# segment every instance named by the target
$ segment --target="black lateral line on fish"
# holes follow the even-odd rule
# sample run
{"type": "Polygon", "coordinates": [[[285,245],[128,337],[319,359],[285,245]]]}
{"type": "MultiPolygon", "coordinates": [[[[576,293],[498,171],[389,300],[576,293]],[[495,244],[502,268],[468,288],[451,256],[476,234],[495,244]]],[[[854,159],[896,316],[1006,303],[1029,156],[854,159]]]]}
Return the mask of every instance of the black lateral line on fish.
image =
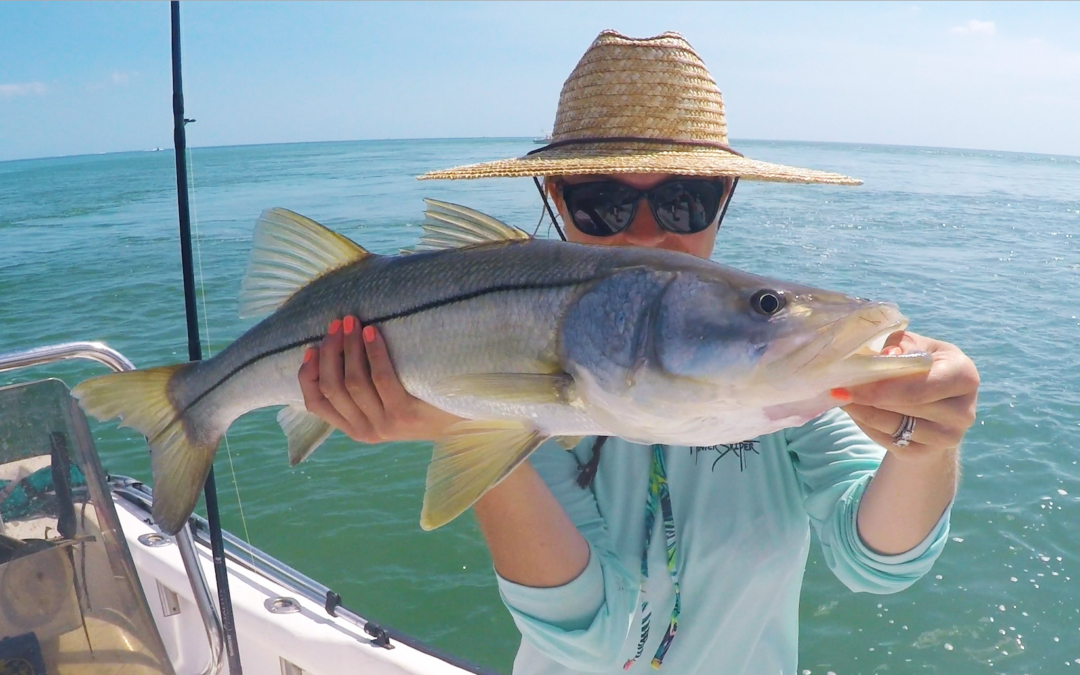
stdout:
{"type": "Polygon", "coordinates": [[[362,325],[375,325],[406,317],[458,302],[467,301],[490,294],[523,290],[550,290],[588,283],[599,279],[595,277],[544,284],[521,284],[490,287],[450,297],[432,301],[395,313],[370,319],[366,322],[361,320],[362,325]]]}
{"type": "MultiPolygon", "coordinates": [[[[547,290],[567,287],[595,281],[598,277],[593,277],[546,284],[523,284],[496,286],[425,303],[409,309],[359,322],[363,325],[375,325],[410,316],[457,302],[465,301],[495,293],[525,290],[547,290]]],[[[320,334],[295,341],[254,356],[233,369],[210,387],[197,396],[150,440],[155,440],[180,419],[194,406],[229,379],[260,360],[306,345],[312,344],[322,340],[326,334],[320,334]]]]}

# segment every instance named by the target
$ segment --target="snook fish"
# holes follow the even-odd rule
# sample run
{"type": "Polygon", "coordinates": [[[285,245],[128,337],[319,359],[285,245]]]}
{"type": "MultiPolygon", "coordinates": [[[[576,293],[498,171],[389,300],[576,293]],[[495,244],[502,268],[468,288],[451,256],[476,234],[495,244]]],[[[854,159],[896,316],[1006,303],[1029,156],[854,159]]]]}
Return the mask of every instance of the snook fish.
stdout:
{"type": "Polygon", "coordinates": [[[234,420],[251,410],[284,405],[277,418],[287,437],[290,464],[301,462],[331,433],[331,427],[304,409],[297,374],[305,349],[320,343],[330,320],[351,314],[381,330],[402,385],[414,396],[466,419],[435,445],[428,472],[420,526],[437,528],[463,512],[547,439],[556,437],[566,443],[588,435],[610,435],[644,443],[703,445],[735,442],[804,423],[837,405],[829,390],[929,370],[927,354],[883,356],[876,349],[888,334],[907,326],[896,306],[752,275],[686,254],[654,249],[603,247],[539,240],[474,210],[429,200],[425,232],[418,249],[400,256],[377,256],[313,221],[283,208],[264,211],[256,226],[252,257],[241,289],[240,316],[273,312],[212,359],[97,377],[81,383],[72,391],[86,411],[101,420],[117,417],[149,438],[152,461],[155,521],[170,534],[179,530],[192,512],[221,438],[234,420]]]}

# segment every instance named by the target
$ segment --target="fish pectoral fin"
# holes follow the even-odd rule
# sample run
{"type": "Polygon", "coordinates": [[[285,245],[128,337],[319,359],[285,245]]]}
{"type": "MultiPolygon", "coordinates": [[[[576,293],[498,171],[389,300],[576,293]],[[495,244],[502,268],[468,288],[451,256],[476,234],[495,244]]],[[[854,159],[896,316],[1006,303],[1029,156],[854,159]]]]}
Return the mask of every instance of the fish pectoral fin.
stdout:
{"type": "Polygon", "coordinates": [[[428,208],[425,212],[425,220],[422,226],[426,231],[415,251],[443,250],[484,243],[532,239],[527,233],[480,212],[463,206],[431,199],[425,199],[428,208]]]}
{"type": "Polygon", "coordinates": [[[239,316],[244,317],[256,316],[274,311],[288,300],[295,292],[315,279],[332,270],[361,259],[371,254],[351,240],[306,217],[282,208],[274,208],[263,212],[256,224],[251,258],[242,282],[239,303],[239,316]]]}
{"type": "Polygon", "coordinates": [[[522,373],[489,373],[454,376],[437,382],[433,387],[436,393],[446,396],[473,396],[510,403],[525,404],[567,404],[576,398],[573,377],[563,372],[556,374],[522,373]]]}
{"type": "Polygon", "coordinates": [[[287,406],[279,411],[276,419],[287,437],[289,464],[293,467],[306,459],[317,447],[323,443],[333,430],[332,426],[315,415],[310,413],[303,406],[287,406]]]}
{"type": "Polygon", "coordinates": [[[567,451],[573,450],[586,436],[560,436],[555,438],[556,442],[567,451]]]}
{"type": "Polygon", "coordinates": [[[479,498],[503,479],[544,441],[545,437],[525,421],[467,421],[455,424],[450,431],[451,435],[437,442],[434,448],[432,460],[428,468],[425,493],[420,525],[425,530],[435,529],[451,521],[475,503],[479,498]]]}

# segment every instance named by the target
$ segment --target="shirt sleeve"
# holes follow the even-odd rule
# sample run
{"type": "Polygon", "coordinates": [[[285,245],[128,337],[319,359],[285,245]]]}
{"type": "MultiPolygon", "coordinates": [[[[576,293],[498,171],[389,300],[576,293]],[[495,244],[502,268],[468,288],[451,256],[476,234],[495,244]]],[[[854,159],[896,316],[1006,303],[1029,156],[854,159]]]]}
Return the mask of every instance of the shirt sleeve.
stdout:
{"type": "Polygon", "coordinates": [[[924,540],[910,551],[896,555],[883,555],[870,550],[862,541],[857,531],[857,515],[863,494],[885,454],[885,449],[870,440],[841,409],[834,409],[805,425],[785,432],[789,451],[803,490],[805,507],[811,522],[819,537],[826,563],[840,581],[853,591],[881,594],[894,593],[909,587],[929,571],[943,549],[948,538],[951,503],[924,540]]]}
{"type": "Polygon", "coordinates": [[[523,637],[548,657],[573,670],[590,671],[609,670],[620,664],[619,657],[630,631],[638,599],[639,585],[615,554],[609,535],[592,490],[579,487],[576,482],[578,463],[573,453],[549,443],[537,450],[529,459],[588,543],[590,551],[590,561],[579,576],[563,586],[548,588],[522,586],[496,575],[501,596],[523,637]]]}

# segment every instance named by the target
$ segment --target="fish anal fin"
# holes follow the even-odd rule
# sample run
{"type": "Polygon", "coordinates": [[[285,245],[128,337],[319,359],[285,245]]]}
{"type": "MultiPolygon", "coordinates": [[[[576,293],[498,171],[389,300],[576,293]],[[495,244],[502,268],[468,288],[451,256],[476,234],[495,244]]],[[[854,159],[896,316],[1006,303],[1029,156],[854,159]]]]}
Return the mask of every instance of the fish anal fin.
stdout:
{"type": "Polygon", "coordinates": [[[251,258],[241,285],[238,314],[242,317],[256,316],[274,311],[290,298],[295,292],[315,279],[332,270],[367,257],[370,253],[351,240],[310,219],[286,209],[276,208],[264,211],[256,223],[251,258]]]}
{"type": "Polygon", "coordinates": [[[427,473],[426,488],[420,522],[422,529],[432,530],[449,522],[465,511],[489,490],[501,481],[546,439],[526,421],[468,421],[455,424],[450,430],[451,435],[436,443],[427,473]]]}
{"type": "Polygon", "coordinates": [[[287,406],[279,411],[276,419],[287,437],[289,464],[294,467],[308,457],[317,447],[323,443],[333,430],[332,426],[315,415],[310,413],[303,406],[287,406]]]}
{"type": "Polygon", "coordinates": [[[573,377],[564,372],[554,374],[530,373],[487,373],[455,376],[443,379],[435,384],[434,388],[437,393],[447,396],[473,396],[497,400],[508,403],[527,404],[568,404],[576,399],[573,377]]]}

